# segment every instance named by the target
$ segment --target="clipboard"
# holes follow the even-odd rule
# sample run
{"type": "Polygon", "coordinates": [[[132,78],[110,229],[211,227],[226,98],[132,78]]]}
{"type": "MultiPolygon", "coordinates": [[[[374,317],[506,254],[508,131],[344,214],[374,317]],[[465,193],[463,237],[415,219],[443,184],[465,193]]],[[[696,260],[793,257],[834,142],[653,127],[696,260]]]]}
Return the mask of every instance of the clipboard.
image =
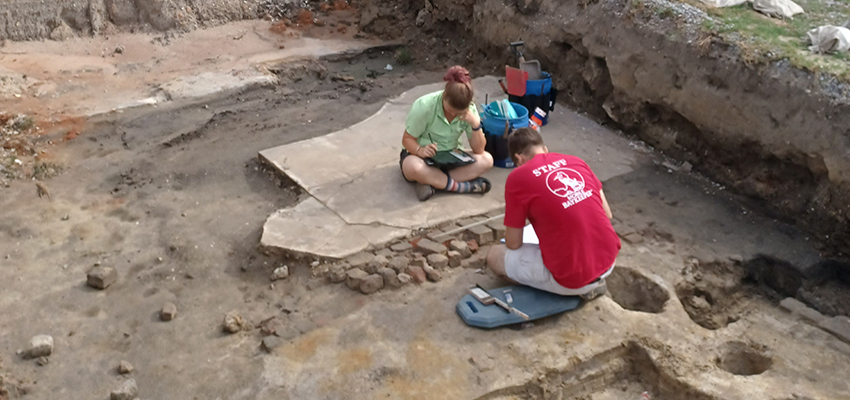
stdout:
{"type": "Polygon", "coordinates": [[[426,165],[440,167],[445,166],[453,168],[471,164],[477,162],[474,158],[464,151],[457,149],[458,150],[443,151],[439,151],[432,157],[424,159],[426,165]]]}

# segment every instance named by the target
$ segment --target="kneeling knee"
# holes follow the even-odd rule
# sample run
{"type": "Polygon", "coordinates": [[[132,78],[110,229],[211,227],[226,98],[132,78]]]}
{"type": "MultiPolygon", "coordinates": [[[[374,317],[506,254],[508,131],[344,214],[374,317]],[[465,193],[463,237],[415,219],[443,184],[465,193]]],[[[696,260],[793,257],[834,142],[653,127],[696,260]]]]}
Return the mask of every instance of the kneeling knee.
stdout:
{"type": "Polygon", "coordinates": [[[482,160],[481,160],[487,168],[492,168],[494,164],[494,159],[492,155],[488,152],[485,151],[482,155],[482,160]]]}

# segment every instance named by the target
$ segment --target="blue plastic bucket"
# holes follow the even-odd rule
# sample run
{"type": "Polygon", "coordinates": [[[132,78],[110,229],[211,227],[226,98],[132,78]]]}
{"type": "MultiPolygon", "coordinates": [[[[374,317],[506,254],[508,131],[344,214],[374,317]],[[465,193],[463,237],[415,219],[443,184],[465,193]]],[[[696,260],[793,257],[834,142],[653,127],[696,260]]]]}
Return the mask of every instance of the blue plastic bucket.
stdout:
{"type": "Polygon", "coordinates": [[[482,105],[481,120],[484,133],[487,140],[486,150],[493,156],[495,166],[501,168],[512,168],[515,166],[510,157],[507,145],[507,138],[504,134],[507,121],[509,131],[529,126],[529,117],[528,110],[522,105],[511,101],[518,118],[508,118],[497,117],[489,114],[490,105],[482,105]]]}
{"type": "Polygon", "coordinates": [[[551,75],[547,72],[542,72],[543,79],[535,80],[526,80],[526,95],[534,95],[539,96],[548,94],[551,91],[552,83],[551,75]]]}

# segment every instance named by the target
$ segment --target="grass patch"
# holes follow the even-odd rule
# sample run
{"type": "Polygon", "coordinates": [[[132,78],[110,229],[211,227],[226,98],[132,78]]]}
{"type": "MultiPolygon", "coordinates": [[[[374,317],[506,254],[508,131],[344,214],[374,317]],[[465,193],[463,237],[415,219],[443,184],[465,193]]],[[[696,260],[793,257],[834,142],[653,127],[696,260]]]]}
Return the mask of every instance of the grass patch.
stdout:
{"type": "Polygon", "coordinates": [[[814,71],[830,73],[845,81],[850,81],[850,66],[847,62],[848,58],[847,54],[831,55],[822,55],[812,54],[808,49],[807,31],[823,25],[841,25],[850,15],[850,0],[835,0],[828,3],[821,0],[797,0],[806,13],[796,15],[793,19],[784,21],[768,17],[755,11],[749,3],[733,7],[710,9],[706,11],[717,20],[703,23],[702,30],[715,33],[732,42],[739,42],[742,38],[746,43],[740,48],[750,53],[743,57],[759,63],[788,58],[792,65],[814,71]],[[740,40],[735,40],[735,34],[740,35],[740,40]]]}
{"type": "Polygon", "coordinates": [[[409,65],[412,61],[412,55],[410,51],[407,47],[400,47],[395,53],[394,58],[396,62],[400,65],[409,65]]]}

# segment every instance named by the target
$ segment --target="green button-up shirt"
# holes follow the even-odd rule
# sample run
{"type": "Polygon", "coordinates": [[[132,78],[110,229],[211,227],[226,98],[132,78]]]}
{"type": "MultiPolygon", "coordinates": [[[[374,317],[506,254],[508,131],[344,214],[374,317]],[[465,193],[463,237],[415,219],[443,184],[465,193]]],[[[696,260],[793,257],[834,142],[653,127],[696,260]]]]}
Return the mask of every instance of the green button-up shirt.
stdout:
{"type": "MultiPolygon", "coordinates": [[[[425,95],[416,100],[412,106],[406,121],[406,132],[416,138],[419,146],[424,147],[431,143],[436,143],[439,151],[446,151],[462,148],[461,134],[466,133],[468,138],[471,137],[472,127],[467,123],[457,118],[450,122],[446,119],[442,104],[443,90],[425,95]]],[[[471,112],[477,113],[477,109],[474,103],[469,106],[471,112]]]]}

